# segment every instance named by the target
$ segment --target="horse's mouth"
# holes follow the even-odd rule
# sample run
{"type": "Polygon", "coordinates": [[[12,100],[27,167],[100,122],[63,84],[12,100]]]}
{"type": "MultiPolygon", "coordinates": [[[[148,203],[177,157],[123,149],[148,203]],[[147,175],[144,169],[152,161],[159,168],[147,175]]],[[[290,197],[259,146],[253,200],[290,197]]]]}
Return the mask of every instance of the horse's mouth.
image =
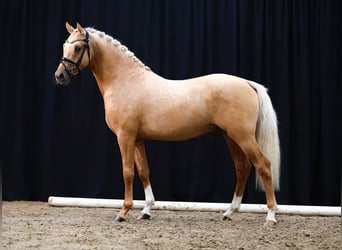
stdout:
{"type": "Polygon", "coordinates": [[[57,73],[56,71],[55,76],[56,84],[65,86],[69,84],[71,80],[67,72],[65,71],[61,72],[63,73],[57,73]]]}
{"type": "Polygon", "coordinates": [[[70,80],[60,80],[56,79],[56,84],[58,85],[67,86],[70,82],[70,80]]]}

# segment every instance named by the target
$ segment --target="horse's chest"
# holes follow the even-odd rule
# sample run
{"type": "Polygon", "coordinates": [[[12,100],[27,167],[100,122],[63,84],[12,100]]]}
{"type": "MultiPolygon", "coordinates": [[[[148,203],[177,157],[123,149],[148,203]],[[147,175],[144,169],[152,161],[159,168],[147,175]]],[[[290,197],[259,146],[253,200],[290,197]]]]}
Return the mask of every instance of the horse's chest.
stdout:
{"type": "Polygon", "coordinates": [[[123,131],[125,130],[127,131],[135,129],[136,125],[136,119],[134,113],[129,109],[122,107],[114,106],[116,107],[109,107],[105,105],[105,119],[108,126],[116,135],[119,131],[123,131]]]}
{"type": "Polygon", "coordinates": [[[113,113],[113,112],[106,111],[105,114],[105,120],[108,127],[115,133],[117,130],[119,126],[118,121],[113,113]]]}

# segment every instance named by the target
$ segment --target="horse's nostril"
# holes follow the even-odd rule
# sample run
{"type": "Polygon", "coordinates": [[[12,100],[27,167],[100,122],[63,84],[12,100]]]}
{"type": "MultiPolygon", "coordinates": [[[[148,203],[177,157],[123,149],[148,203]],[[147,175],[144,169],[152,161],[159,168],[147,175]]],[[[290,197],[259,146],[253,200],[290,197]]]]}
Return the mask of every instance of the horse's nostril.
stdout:
{"type": "Polygon", "coordinates": [[[64,74],[62,73],[58,74],[55,74],[55,79],[58,81],[64,80],[64,74]]]}

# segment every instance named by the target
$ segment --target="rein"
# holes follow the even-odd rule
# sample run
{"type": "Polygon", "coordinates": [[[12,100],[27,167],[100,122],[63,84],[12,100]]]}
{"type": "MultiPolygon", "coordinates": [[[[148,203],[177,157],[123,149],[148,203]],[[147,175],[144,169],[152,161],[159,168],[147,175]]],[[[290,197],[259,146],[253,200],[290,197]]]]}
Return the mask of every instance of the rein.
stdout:
{"type": "Polygon", "coordinates": [[[67,39],[66,42],[67,43],[72,44],[79,41],[83,41],[86,43],[84,47],[81,55],[77,62],[75,62],[72,60],[68,58],[64,57],[61,58],[60,62],[64,67],[66,71],[67,71],[70,78],[70,80],[74,77],[80,74],[81,70],[80,69],[80,65],[84,55],[84,54],[87,49],[88,59],[88,66],[90,63],[90,55],[89,38],[89,34],[87,30],[85,30],[86,34],[86,37],[83,39],[78,39],[71,42],[70,43],[67,39]],[[69,63],[75,66],[76,67],[68,68],[65,64],[65,62],[69,63]]]}

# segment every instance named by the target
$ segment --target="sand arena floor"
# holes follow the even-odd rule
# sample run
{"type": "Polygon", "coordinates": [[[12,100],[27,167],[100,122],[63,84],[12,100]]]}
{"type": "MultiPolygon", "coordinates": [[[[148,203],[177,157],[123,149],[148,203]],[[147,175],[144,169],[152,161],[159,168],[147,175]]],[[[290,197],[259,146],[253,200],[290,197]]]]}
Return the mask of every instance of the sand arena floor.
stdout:
{"type": "Polygon", "coordinates": [[[140,213],[139,209],[130,211],[128,221],[122,223],[114,222],[112,218],[118,210],[105,208],[51,207],[46,202],[3,202],[2,227],[2,249],[135,249],[263,249],[341,249],[341,217],[328,217],[288,215],[277,215],[278,224],[272,228],[266,228],[262,226],[266,215],[260,214],[237,213],[232,221],[221,221],[219,212],[192,212],[157,210],[152,210],[152,219],[141,221],[136,219],[140,213]]]}

